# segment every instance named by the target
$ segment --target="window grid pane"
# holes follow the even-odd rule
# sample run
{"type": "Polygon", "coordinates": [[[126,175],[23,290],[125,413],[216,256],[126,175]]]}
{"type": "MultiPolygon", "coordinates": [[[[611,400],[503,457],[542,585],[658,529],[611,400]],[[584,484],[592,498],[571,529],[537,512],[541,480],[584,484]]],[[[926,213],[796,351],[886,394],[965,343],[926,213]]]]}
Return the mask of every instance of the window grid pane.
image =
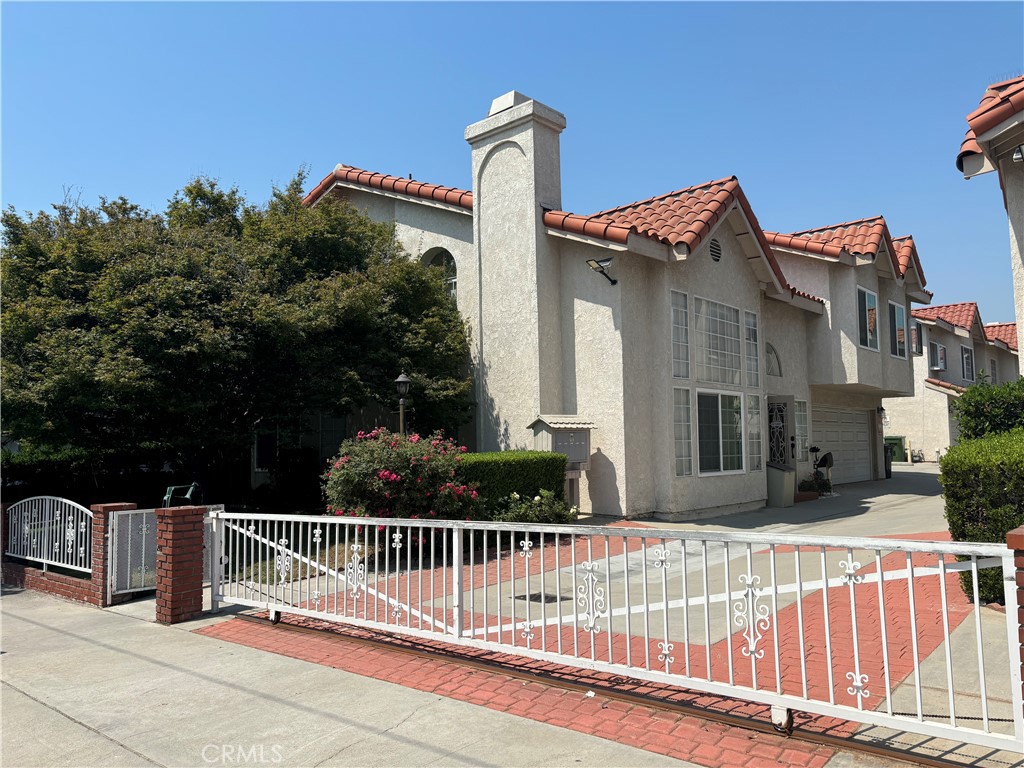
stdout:
{"type": "Polygon", "coordinates": [[[994,385],[998,383],[997,366],[997,362],[995,358],[990,358],[990,364],[989,377],[990,383],[994,385]]]}
{"type": "Polygon", "coordinates": [[[701,472],[714,472],[721,471],[719,408],[718,395],[698,394],[698,436],[699,468],[701,472]]]}
{"type": "Polygon", "coordinates": [[[897,357],[906,358],[906,352],[905,307],[894,304],[889,304],[890,336],[890,352],[897,357]]]}
{"type": "Polygon", "coordinates": [[[795,419],[797,443],[798,457],[799,461],[809,461],[808,438],[809,434],[808,427],[808,419],[807,402],[797,400],[795,403],[795,419]]]}
{"type": "Polygon", "coordinates": [[[964,379],[968,381],[974,381],[975,375],[974,375],[973,352],[972,350],[966,348],[962,348],[962,374],[964,379]]]}
{"type": "Polygon", "coordinates": [[[745,342],[747,387],[759,387],[759,358],[757,316],[751,312],[745,312],[745,342]]]}
{"type": "Polygon", "coordinates": [[[743,441],[742,402],[740,395],[721,395],[722,457],[722,467],[724,471],[733,471],[742,470],[744,466],[743,441]]]}
{"type": "Polygon", "coordinates": [[[736,385],[741,385],[741,356],[739,310],[722,304],[697,298],[694,303],[695,310],[696,346],[696,377],[703,381],[736,385]]]}
{"type": "Polygon", "coordinates": [[[749,471],[762,471],[762,459],[760,395],[747,395],[747,430],[749,465],[749,471]]]}
{"type": "Polygon", "coordinates": [[[690,378],[689,361],[688,308],[686,295],[672,290],[671,295],[672,310],[672,356],[673,378],[690,378]]]}
{"type": "Polygon", "coordinates": [[[675,468],[675,476],[691,476],[693,471],[692,454],[690,390],[675,388],[673,392],[674,398],[674,420],[675,468]]]}
{"type": "Polygon", "coordinates": [[[878,347],[877,302],[877,297],[863,289],[858,289],[859,331],[861,345],[877,351],[878,347]]]}

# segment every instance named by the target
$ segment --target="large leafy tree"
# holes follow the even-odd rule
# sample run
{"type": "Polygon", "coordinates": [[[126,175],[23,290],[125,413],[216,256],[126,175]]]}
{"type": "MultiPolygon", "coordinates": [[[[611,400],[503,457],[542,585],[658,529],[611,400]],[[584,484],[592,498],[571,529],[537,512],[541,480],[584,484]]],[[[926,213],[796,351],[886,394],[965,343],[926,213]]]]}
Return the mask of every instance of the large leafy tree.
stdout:
{"type": "Polygon", "coordinates": [[[199,177],[173,196],[164,215],[153,214],[124,199],[104,200],[95,208],[58,204],[52,213],[20,215],[10,208],[3,213],[2,316],[3,431],[31,456],[70,460],[101,474],[141,464],[187,468],[189,474],[210,476],[229,466],[245,464],[254,429],[292,429],[310,412],[346,413],[374,401],[391,404],[396,373],[406,369],[415,380],[420,427],[453,429],[468,418],[470,385],[466,371],[468,348],[464,323],[444,291],[441,275],[402,254],[391,226],[373,222],[340,201],[326,199],[312,209],[302,204],[302,174],[260,206],[249,203],[236,191],[199,177]]]}

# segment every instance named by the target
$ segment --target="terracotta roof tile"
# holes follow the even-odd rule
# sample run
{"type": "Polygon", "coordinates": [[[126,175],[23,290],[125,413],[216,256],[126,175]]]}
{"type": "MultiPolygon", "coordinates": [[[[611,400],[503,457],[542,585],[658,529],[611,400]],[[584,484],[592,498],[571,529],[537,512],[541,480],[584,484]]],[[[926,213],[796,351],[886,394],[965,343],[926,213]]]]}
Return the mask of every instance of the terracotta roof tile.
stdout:
{"type": "Polygon", "coordinates": [[[1016,323],[1008,322],[1006,323],[998,323],[988,324],[984,326],[984,331],[987,338],[992,341],[1001,341],[1014,351],[1018,351],[1016,323]]]}
{"type": "Polygon", "coordinates": [[[941,320],[954,326],[970,331],[978,314],[977,304],[973,301],[954,304],[931,306],[913,310],[911,314],[917,319],[930,320],[941,320]]]}
{"type": "Polygon", "coordinates": [[[964,387],[956,385],[937,379],[929,377],[925,379],[926,383],[930,384],[939,388],[951,391],[959,395],[967,391],[964,387]]]}
{"type": "Polygon", "coordinates": [[[857,256],[868,256],[874,259],[884,242],[896,274],[903,275],[896,254],[896,248],[893,243],[886,223],[882,215],[843,223],[786,234],[774,233],[765,233],[768,241],[780,247],[791,248],[837,259],[842,252],[857,256]]]}
{"type": "Polygon", "coordinates": [[[982,97],[979,106],[966,117],[969,128],[956,159],[957,168],[962,172],[964,158],[970,155],[982,154],[982,150],[976,138],[1024,110],[1024,75],[1018,77],[989,85],[982,97]]]}
{"type": "Polygon", "coordinates": [[[304,199],[304,204],[311,205],[317,201],[338,181],[364,186],[371,188],[449,204],[469,210],[473,208],[473,196],[471,192],[455,188],[441,186],[363,170],[349,166],[339,165],[334,171],[323,179],[304,199]]]}
{"type": "Polygon", "coordinates": [[[913,238],[910,235],[891,239],[896,251],[897,262],[900,268],[900,274],[905,277],[907,270],[912,262],[920,280],[922,286],[926,285],[926,281],[913,238]]]}
{"type": "Polygon", "coordinates": [[[587,217],[560,211],[545,211],[543,221],[546,226],[577,234],[589,236],[622,244],[627,243],[629,233],[636,233],[635,228],[616,226],[611,221],[597,216],[587,217]]]}

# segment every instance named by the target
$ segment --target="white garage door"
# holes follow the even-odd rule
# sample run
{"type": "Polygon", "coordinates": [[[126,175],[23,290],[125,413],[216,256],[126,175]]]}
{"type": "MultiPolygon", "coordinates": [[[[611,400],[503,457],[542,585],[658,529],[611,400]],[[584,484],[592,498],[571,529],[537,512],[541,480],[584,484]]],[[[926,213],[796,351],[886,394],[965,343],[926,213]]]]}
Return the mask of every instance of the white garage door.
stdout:
{"type": "Polygon", "coordinates": [[[869,419],[868,411],[854,411],[814,407],[812,411],[812,444],[820,448],[823,456],[826,452],[833,452],[834,465],[832,471],[832,479],[834,484],[862,481],[872,479],[869,419]]]}

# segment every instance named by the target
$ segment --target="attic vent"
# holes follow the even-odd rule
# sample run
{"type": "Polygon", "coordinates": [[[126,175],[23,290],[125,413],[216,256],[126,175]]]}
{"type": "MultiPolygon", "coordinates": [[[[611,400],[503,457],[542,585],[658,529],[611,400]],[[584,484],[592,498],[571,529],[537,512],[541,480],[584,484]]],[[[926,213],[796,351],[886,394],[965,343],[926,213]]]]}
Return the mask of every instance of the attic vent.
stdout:
{"type": "Polygon", "coordinates": [[[711,239],[709,247],[711,256],[713,261],[718,262],[721,260],[722,254],[722,248],[720,242],[716,239],[711,239]]]}

